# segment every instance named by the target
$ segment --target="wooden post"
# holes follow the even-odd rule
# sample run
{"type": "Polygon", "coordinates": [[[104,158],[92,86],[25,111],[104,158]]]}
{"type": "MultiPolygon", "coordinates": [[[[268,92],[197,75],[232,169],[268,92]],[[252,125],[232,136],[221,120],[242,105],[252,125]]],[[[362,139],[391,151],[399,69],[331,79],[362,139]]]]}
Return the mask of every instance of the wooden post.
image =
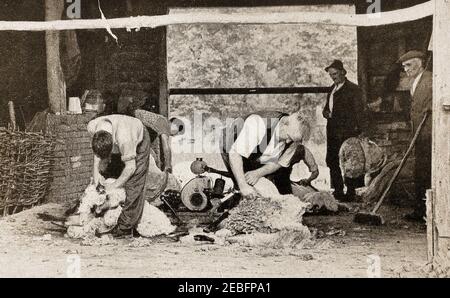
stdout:
{"type": "Polygon", "coordinates": [[[450,98],[450,64],[447,62],[450,61],[450,34],[450,1],[446,0],[435,0],[435,7],[433,29],[433,51],[434,55],[433,96],[433,140],[432,185],[434,192],[434,196],[435,216],[434,221],[438,232],[437,241],[434,245],[436,252],[434,259],[442,266],[444,261],[448,263],[448,239],[443,237],[448,237],[450,229],[449,223],[450,183],[450,112],[445,108],[450,98]]]}
{"type": "MultiPolygon", "coordinates": [[[[357,27],[357,50],[358,84],[361,89],[363,93],[363,99],[365,107],[369,101],[369,84],[368,71],[369,67],[368,63],[370,44],[368,33],[374,29],[369,29],[361,27],[357,27]]],[[[368,2],[360,0],[355,1],[356,5],[356,14],[366,14],[367,12],[368,2]]]]}
{"type": "Polygon", "coordinates": [[[16,117],[14,105],[13,101],[9,101],[8,104],[9,112],[11,127],[12,131],[15,131],[17,127],[16,122],[16,117]]]}
{"type": "Polygon", "coordinates": [[[131,16],[133,13],[133,5],[132,0],[126,0],[126,7],[128,16],[131,16]]]}
{"type": "Polygon", "coordinates": [[[369,32],[366,28],[357,28],[357,40],[358,48],[357,46],[358,54],[357,62],[358,72],[358,84],[363,92],[363,98],[364,106],[366,106],[369,101],[370,88],[368,74],[369,65],[368,64],[368,58],[370,54],[369,51],[369,41],[363,37],[369,32]]]}
{"type": "Polygon", "coordinates": [[[169,110],[169,97],[167,71],[167,58],[166,43],[166,39],[167,29],[162,27],[160,35],[161,35],[160,44],[159,61],[160,59],[159,66],[159,113],[164,116],[168,118],[169,110]]]}
{"type": "MultiPolygon", "coordinates": [[[[59,31],[46,31],[45,35],[47,62],[47,83],[50,112],[57,114],[64,114],[66,111],[66,86],[60,60],[60,36],[59,31]]],[[[46,21],[56,20],[60,20],[64,9],[64,0],[45,0],[45,15],[46,21]]]]}

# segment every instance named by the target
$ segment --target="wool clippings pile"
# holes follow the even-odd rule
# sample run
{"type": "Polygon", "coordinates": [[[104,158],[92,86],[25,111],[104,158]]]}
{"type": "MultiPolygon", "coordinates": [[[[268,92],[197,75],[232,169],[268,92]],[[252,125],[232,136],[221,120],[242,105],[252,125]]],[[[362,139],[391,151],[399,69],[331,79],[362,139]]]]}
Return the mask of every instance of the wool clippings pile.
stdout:
{"type": "Polygon", "coordinates": [[[234,236],[228,240],[248,246],[259,246],[279,248],[280,247],[294,247],[306,239],[310,239],[311,235],[309,229],[302,224],[302,217],[310,204],[303,202],[293,195],[280,195],[275,186],[267,179],[261,178],[255,186],[257,191],[260,196],[255,199],[242,199],[238,206],[232,209],[228,218],[222,222],[221,227],[230,230],[234,236]]]}

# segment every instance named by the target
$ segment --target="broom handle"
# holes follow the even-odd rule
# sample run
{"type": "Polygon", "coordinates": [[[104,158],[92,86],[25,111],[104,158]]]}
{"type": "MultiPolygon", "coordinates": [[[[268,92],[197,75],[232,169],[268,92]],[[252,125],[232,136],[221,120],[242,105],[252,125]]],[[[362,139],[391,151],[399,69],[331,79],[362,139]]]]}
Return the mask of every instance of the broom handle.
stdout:
{"type": "Polygon", "coordinates": [[[425,123],[428,117],[429,112],[426,112],[424,116],[422,121],[418,127],[416,132],[409,146],[409,147],[396,171],[390,181],[387,187],[383,193],[380,199],[374,208],[372,212],[372,213],[376,213],[380,207],[391,188],[407,160],[410,154],[421,131],[423,126],[425,123]]]}

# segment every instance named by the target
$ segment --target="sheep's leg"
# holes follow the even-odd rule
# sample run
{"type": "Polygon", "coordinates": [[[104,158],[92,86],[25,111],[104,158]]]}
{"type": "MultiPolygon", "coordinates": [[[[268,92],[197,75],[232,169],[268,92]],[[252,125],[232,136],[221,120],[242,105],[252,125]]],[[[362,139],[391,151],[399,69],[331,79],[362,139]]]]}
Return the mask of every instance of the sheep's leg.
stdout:
{"type": "Polygon", "coordinates": [[[81,201],[82,200],[77,200],[75,204],[68,209],[66,210],[64,214],[67,216],[68,216],[72,215],[76,213],[80,205],[81,201]]]}
{"type": "Polygon", "coordinates": [[[64,226],[82,226],[80,215],[73,215],[69,217],[68,217],[64,224],[66,225],[64,226]]]}

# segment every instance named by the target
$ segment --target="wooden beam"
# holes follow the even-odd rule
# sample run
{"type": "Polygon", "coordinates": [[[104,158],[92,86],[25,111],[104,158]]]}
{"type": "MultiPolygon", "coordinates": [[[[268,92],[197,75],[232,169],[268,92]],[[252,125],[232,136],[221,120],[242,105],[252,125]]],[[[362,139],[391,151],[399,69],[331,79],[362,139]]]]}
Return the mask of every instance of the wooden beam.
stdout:
{"type": "Polygon", "coordinates": [[[449,240],[439,236],[448,236],[450,229],[449,223],[450,209],[450,137],[450,111],[445,109],[445,104],[450,100],[450,66],[448,62],[450,59],[450,47],[446,46],[450,43],[450,2],[447,0],[435,0],[435,6],[433,30],[433,57],[434,61],[433,92],[433,146],[432,169],[432,185],[434,192],[435,204],[435,221],[438,233],[437,241],[434,245],[436,252],[435,259],[448,261],[448,248],[449,240]]]}
{"type": "Polygon", "coordinates": [[[229,95],[238,94],[242,95],[249,94],[299,94],[314,93],[312,94],[321,93],[328,93],[331,89],[328,87],[262,87],[260,88],[171,88],[169,91],[171,95],[229,95]]]}
{"type": "Polygon", "coordinates": [[[164,2],[170,7],[236,7],[247,7],[282,6],[305,5],[353,5],[355,0],[257,0],[259,1],[251,0],[229,0],[225,1],[221,0],[169,0],[164,2]]]}
{"type": "MultiPolygon", "coordinates": [[[[66,111],[66,88],[60,60],[60,33],[57,31],[45,31],[46,50],[47,70],[47,83],[50,111],[55,114],[64,114],[66,111]]],[[[60,0],[45,0],[45,17],[47,21],[60,20],[64,9],[64,1],[60,0]]]]}
{"type": "Polygon", "coordinates": [[[186,13],[152,16],[145,16],[122,18],[117,18],[105,20],[101,19],[60,20],[58,21],[36,22],[10,21],[0,21],[0,31],[10,30],[23,31],[64,30],[89,29],[116,28],[138,29],[147,27],[154,28],[163,26],[183,24],[316,24],[366,27],[393,24],[411,21],[424,18],[433,14],[434,10],[433,1],[428,2],[407,8],[388,12],[383,12],[373,16],[365,14],[351,14],[335,13],[313,12],[292,12],[270,13],[235,13],[231,14],[221,13],[186,13]]]}

